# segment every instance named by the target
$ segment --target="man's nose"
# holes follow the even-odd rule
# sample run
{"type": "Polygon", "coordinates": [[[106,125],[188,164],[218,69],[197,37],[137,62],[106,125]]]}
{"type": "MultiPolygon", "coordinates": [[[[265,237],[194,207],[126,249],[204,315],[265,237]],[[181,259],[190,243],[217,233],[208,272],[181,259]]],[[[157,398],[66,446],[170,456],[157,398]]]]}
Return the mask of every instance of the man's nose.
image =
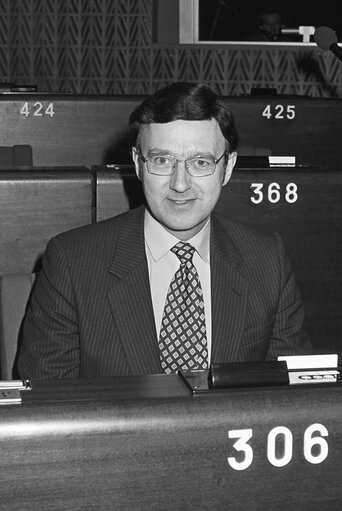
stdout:
{"type": "Polygon", "coordinates": [[[170,177],[170,185],[169,185],[171,189],[177,191],[178,193],[182,193],[186,191],[191,188],[191,177],[187,171],[185,165],[185,161],[177,161],[175,167],[173,174],[170,177]]]}

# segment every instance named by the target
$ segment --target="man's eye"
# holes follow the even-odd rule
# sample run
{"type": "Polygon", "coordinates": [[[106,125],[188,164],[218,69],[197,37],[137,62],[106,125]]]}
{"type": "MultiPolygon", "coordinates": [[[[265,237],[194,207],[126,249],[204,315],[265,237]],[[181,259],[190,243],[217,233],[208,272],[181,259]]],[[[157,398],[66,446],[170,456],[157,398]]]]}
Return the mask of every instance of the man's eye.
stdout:
{"type": "Polygon", "coordinates": [[[153,160],[154,164],[158,166],[163,166],[170,165],[171,163],[171,159],[165,156],[155,156],[153,160]]]}
{"type": "Polygon", "coordinates": [[[192,165],[198,168],[202,168],[204,169],[210,165],[210,160],[203,158],[200,158],[192,160],[192,165]]]}

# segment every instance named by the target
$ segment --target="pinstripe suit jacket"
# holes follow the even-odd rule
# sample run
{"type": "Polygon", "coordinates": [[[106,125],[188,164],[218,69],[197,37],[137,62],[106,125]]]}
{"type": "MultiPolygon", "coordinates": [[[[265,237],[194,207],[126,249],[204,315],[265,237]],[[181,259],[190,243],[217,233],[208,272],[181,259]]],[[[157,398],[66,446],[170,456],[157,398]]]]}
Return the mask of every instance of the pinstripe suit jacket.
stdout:
{"type": "MultiPolygon", "coordinates": [[[[150,290],[144,240],[144,208],[140,207],[111,219],[61,234],[50,241],[43,259],[42,270],[36,283],[24,324],[22,345],[19,354],[18,367],[21,377],[49,378],[143,374],[151,374],[161,372],[150,290]]],[[[309,349],[302,334],[303,310],[301,301],[290,266],[285,256],[282,243],[278,235],[266,233],[222,217],[212,216],[212,224],[210,246],[211,256],[212,310],[212,362],[221,362],[271,359],[284,354],[297,354],[309,349]]]]}

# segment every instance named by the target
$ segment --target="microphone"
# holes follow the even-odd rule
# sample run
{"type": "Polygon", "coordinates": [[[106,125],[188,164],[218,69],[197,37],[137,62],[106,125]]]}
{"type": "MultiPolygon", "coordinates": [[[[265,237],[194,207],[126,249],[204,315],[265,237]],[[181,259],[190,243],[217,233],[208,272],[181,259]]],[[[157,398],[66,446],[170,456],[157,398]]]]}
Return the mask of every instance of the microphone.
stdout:
{"type": "Polygon", "coordinates": [[[324,50],[329,50],[333,52],[338,59],[342,61],[342,49],[337,45],[338,40],[337,36],[334,30],[328,27],[324,26],[320,26],[315,30],[314,35],[314,39],[318,47],[324,50]]]}

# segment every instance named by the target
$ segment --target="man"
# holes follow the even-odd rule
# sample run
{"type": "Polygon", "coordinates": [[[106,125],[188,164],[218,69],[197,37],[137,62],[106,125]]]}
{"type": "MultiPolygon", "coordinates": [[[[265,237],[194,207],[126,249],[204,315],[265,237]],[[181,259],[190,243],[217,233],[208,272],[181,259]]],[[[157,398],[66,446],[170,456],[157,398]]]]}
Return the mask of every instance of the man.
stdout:
{"type": "Polygon", "coordinates": [[[303,308],[280,238],[211,213],[223,188],[230,179],[236,159],[237,135],[232,115],[226,105],[208,87],[176,82],[147,98],[131,115],[132,154],[138,178],[142,181],[147,205],[102,222],[61,234],[49,242],[24,325],[23,340],[19,356],[19,370],[22,377],[52,378],[141,374],[205,369],[213,362],[243,361],[273,359],[280,355],[301,353],[307,349],[302,334],[303,308]]]}
{"type": "Polygon", "coordinates": [[[284,26],[282,13],[280,9],[276,7],[267,7],[259,14],[258,19],[258,30],[248,37],[248,40],[252,41],[269,42],[288,42],[292,40],[290,36],[282,33],[282,29],[284,26]]]}

